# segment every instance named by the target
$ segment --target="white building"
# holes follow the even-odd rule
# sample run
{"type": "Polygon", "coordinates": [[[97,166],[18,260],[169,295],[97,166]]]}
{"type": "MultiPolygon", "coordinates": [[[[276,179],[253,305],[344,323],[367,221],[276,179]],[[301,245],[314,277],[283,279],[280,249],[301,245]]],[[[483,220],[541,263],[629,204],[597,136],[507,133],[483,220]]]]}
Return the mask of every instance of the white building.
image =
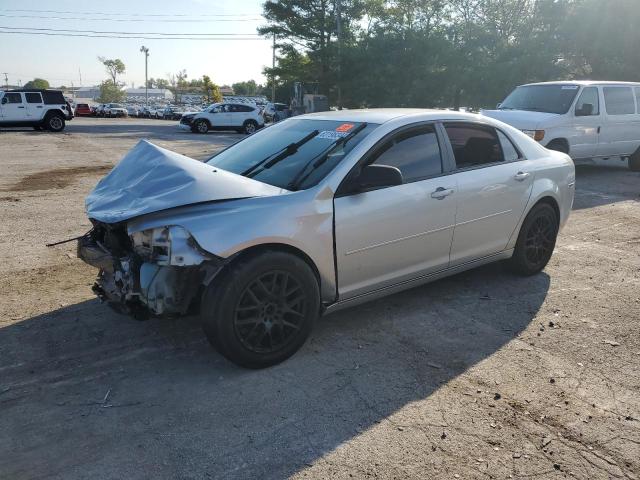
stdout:
{"type": "Polygon", "coordinates": [[[159,101],[164,101],[173,100],[173,95],[170,90],[164,89],[150,88],[146,90],[143,88],[130,88],[125,90],[126,96],[127,101],[139,101],[145,99],[145,91],[147,92],[149,100],[159,101]]]}

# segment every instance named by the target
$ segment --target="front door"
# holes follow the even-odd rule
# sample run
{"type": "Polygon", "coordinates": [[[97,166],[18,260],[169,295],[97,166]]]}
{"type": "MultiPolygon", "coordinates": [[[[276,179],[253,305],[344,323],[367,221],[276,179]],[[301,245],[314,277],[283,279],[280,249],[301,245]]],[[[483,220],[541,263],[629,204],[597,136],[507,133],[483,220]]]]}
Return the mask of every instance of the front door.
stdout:
{"type": "Polygon", "coordinates": [[[27,121],[27,113],[26,106],[21,93],[15,92],[6,92],[2,101],[2,107],[3,121],[12,122],[27,121]]]}
{"type": "Polygon", "coordinates": [[[451,267],[500,252],[504,250],[523,213],[531,193],[534,175],[534,161],[523,159],[520,153],[505,134],[488,125],[458,122],[444,125],[455,156],[457,171],[456,175],[458,187],[456,221],[451,250],[451,267]]]}
{"type": "Polygon", "coordinates": [[[581,93],[575,105],[572,132],[570,136],[570,155],[575,159],[591,158],[599,155],[599,137],[601,128],[604,120],[601,114],[599,94],[597,86],[585,87],[581,93]]]}
{"type": "Polygon", "coordinates": [[[387,165],[398,168],[403,176],[403,184],[395,186],[337,197],[335,201],[335,227],[338,292],[341,300],[408,280],[426,273],[446,268],[449,263],[449,254],[455,217],[457,187],[454,176],[442,176],[443,169],[441,152],[435,130],[431,124],[401,130],[374,148],[365,164],[387,165]]]}

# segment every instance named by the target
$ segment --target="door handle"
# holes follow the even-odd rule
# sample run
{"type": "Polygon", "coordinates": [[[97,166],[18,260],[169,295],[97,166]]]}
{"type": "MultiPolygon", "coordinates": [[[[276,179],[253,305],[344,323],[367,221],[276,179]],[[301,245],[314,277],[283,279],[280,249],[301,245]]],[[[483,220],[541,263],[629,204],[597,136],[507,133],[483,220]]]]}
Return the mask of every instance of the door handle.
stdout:
{"type": "Polygon", "coordinates": [[[444,199],[445,197],[453,194],[455,190],[451,189],[446,189],[442,187],[438,187],[435,191],[431,193],[431,198],[437,199],[440,200],[444,199]]]}
{"type": "Polygon", "coordinates": [[[519,181],[523,181],[529,177],[530,175],[530,173],[528,172],[524,172],[520,171],[514,176],[515,180],[519,181]]]}
{"type": "Polygon", "coordinates": [[[601,130],[601,128],[602,127],[598,126],[597,131],[598,134],[600,134],[601,130]]]}
{"type": "Polygon", "coordinates": [[[22,106],[18,106],[17,108],[25,109],[24,108],[26,107],[22,106]]]}

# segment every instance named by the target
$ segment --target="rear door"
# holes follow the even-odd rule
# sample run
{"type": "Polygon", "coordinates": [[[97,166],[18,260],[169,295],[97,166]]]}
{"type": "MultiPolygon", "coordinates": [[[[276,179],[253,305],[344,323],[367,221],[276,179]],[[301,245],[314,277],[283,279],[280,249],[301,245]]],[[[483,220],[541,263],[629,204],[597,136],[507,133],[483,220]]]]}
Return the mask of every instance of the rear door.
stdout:
{"type": "Polygon", "coordinates": [[[2,100],[2,107],[3,121],[14,122],[27,121],[28,119],[27,115],[26,102],[24,101],[23,94],[18,92],[6,92],[2,100]]]}
{"type": "Polygon", "coordinates": [[[600,143],[600,155],[607,156],[629,155],[633,153],[637,147],[638,130],[640,126],[640,115],[636,114],[635,100],[632,87],[624,86],[602,86],[606,113],[606,121],[601,130],[600,143]]]}
{"type": "Polygon", "coordinates": [[[443,175],[443,159],[437,134],[433,125],[423,125],[400,130],[378,144],[365,158],[364,164],[388,165],[398,168],[403,176],[403,184],[365,192],[337,195],[334,202],[337,273],[339,296],[344,299],[389,286],[447,267],[456,209],[455,196],[456,189],[455,176],[443,175]]]}
{"type": "Polygon", "coordinates": [[[574,109],[573,133],[570,137],[571,141],[570,150],[573,159],[588,158],[599,155],[599,140],[600,132],[603,122],[600,106],[600,99],[598,87],[594,86],[590,86],[584,88],[579,96],[574,109]]]}
{"type": "Polygon", "coordinates": [[[500,252],[504,250],[523,213],[531,193],[534,175],[534,162],[523,158],[510,139],[502,132],[488,125],[464,122],[445,122],[444,126],[455,158],[458,190],[455,228],[451,249],[451,267],[500,252]]]}
{"type": "Polygon", "coordinates": [[[41,93],[37,92],[26,92],[25,94],[27,117],[31,120],[39,120],[43,118],[44,114],[44,104],[43,99],[41,93]]]}

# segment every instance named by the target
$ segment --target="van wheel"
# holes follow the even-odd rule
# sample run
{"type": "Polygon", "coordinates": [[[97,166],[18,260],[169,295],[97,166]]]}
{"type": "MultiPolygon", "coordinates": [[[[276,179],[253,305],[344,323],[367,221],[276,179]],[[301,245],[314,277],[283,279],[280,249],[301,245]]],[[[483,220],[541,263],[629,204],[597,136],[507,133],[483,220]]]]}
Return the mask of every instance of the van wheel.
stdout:
{"type": "Polygon", "coordinates": [[[243,125],[244,132],[249,135],[255,133],[258,127],[258,123],[253,120],[247,120],[243,125]]]}
{"type": "Polygon", "coordinates": [[[640,148],[639,150],[629,157],[628,162],[629,169],[634,172],[640,172],[640,148]]]}
{"type": "Polygon", "coordinates": [[[63,117],[59,114],[54,113],[48,117],[45,121],[45,125],[47,129],[53,132],[59,132],[65,129],[65,121],[63,117]]]}
{"type": "Polygon", "coordinates": [[[219,276],[208,286],[202,297],[201,316],[205,333],[211,344],[225,357],[238,365],[248,368],[264,368],[282,362],[294,354],[304,343],[311,332],[320,310],[320,299],[318,282],[311,268],[300,257],[276,251],[267,252],[241,260],[219,276]]]}
{"type": "Polygon", "coordinates": [[[550,259],[554,250],[559,227],[559,221],[555,209],[547,203],[539,203],[533,207],[525,219],[520,230],[513,255],[511,259],[511,265],[514,271],[525,276],[533,275],[543,270],[550,259]]]}
{"type": "Polygon", "coordinates": [[[207,121],[203,119],[199,119],[194,122],[193,131],[197,133],[204,134],[208,133],[209,127],[207,121]]]}
{"type": "Polygon", "coordinates": [[[568,154],[569,152],[569,148],[568,144],[565,140],[559,139],[555,139],[548,143],[546,147],[546,148],[550,150],[558,151],[562,153],[568,154]]]}

